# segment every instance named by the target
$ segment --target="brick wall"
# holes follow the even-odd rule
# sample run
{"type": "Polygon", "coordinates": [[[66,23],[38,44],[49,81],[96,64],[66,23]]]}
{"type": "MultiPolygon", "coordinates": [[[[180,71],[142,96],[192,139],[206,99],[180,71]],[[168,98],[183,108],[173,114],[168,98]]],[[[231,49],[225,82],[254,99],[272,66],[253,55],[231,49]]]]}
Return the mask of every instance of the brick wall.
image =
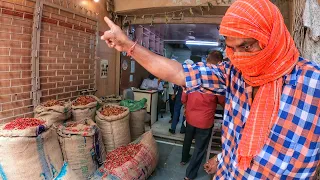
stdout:
{"type": "MultiPolygon", "coordinates": [[[[41,22],[39,62],[40,84],[41,94],[42,92],[41,102],[51,99],[60,99],[65,100],[72,99],[79,95],[80,91],[84,89],[95,88],[95,65],[96,38],[97,22],[83,16],[65,11],[55,7],[44,5],[43,17],[41,22]]],[[[32,71],[31,62],[31,48],[33,17],[35,3],[31,1],[21,0],[9,1],[11,0],[0,0],[0,86],[0,124],[9,121],[18,117],[32,117],[33,113],[32,96],[31,97],[32,86],[31,75],[32,71]]]]}
{"type": "Polygon", "coordinates": [[[34,2],[28,1],[15,1],[20,4],[13,4],[9,1],[0,1],[0,9],[1,7],[0,16],[0,123],[6,122],[18,117],[28,117],[32,116],[33,106],[32,108],[31,91],[31,45],[32,23],[34,2]]]}
{"type": "Polygon", "coordinates": [[[41,30],[40,45],[40,83],[42,94],[41,101],[45,101],[49,99],[72,99],[79,95],[80,91],[85,89],[94,88],[95,84],[95,63],[94,59],[95,53],[95,44],[97,24],[96,21],[91,20],[82,16],[45,5],[44,6],[41,30]]]}

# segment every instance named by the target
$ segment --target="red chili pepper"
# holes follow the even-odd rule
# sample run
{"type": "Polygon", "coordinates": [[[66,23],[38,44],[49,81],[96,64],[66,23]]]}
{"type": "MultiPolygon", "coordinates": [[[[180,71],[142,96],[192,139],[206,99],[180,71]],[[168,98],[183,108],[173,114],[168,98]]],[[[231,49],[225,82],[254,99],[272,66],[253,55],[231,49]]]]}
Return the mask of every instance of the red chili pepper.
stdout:
{"type": "Polygon", "coordinates": [[[90,96],[81,96],[77,98],[73,103],[74,106],[85,105],[87,105],[88,104],[96,101],[96,99],[90,96]]]}
{"type": "Polygon", "coordinates": [[[62,101],[60,101],[52,99],[53,100],[49,100],[43,103],[42,105],[46,107],[49,107],[57,105],[62,106],[64,106],[64,102],[62,101]]]}
{"type": "Polygon", "coordinates": [[[11,130],[16,129],[21,130],[31,127],[33,127],[41,125],[45,123],[46,122],[35,118],[18,118],[6,124],[4,127],[5,130],[11,130]]]}

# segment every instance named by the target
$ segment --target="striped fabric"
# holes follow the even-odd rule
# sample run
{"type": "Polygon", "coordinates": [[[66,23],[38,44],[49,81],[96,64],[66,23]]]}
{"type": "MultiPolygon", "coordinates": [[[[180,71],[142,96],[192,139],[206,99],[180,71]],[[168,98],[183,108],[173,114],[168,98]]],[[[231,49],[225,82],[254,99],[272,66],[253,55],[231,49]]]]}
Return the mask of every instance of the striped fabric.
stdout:
{"type": "Polygon", "coordinates": [[[258,155],[265,143],[271,128],[276,120],[278,112],[283,81],[282,77],[289,72],[291,72],[298,59],[299,55],[298,49],[295,46],[294,41],[286,27],[282,16],[278,8],[270,0],[236,0],[230,7],[223,18],[220,27],[220,34],[228,37],[247,38],[253,38],[257,40],[262,50],[251,52],[236,52],[231,48],[227,47],[226,52],[228,57],[234,66],[241,72],[246,83],[259,88],[253,102],[251,109],[242,137],[238,150],[238,164],[239,168],[246,170],[250,165],[251,160],[258,155]]]}
{"type": "Polygon", "coordinates": [[[188,92],[199,91],[210,94],[214,93],[226,96],[226,102],[222,132],[222,152],[219,156],[219,161],[218,170],[214,179],[310,179],[315,173],[320,157],[320,96],[320,67],[314,63],[299,57],[299,60],[291,72],[283,77],[283,85],[281,94],[279,111],[275,122],[262,149],[250,164],[249,168],[245,171],[238,168],[237,162],[237,152],[239,143],[242,137],[242,133],[252,105],[252,87],[245,82],[241,72],[229,62],[226,62],[217,66],[200,63],[192,65],[183,65],[186,76],[186,87],[188,92]]]}

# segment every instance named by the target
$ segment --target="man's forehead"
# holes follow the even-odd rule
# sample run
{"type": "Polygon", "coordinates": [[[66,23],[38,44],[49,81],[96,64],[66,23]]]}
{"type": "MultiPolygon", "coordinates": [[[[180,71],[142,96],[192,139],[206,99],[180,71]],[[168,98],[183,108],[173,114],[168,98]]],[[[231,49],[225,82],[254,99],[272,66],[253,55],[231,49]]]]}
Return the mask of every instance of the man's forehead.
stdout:
{"type": "Polygon", "coordinates": [[[235,47],[240,46],[245,44],[249,44],[257,41],[256,39],[252,38],[243,38],[229,37],[225,37],[225,41],[227,46],[235,47]]]}

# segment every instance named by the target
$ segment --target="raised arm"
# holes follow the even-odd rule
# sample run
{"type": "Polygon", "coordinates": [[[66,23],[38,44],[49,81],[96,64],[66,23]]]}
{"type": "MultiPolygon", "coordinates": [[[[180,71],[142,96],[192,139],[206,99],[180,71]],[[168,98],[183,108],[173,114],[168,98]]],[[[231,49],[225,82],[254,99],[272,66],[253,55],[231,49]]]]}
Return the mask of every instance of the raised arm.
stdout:
{"type": "MultiPolygon", "coordinates": [[[[137,44],[131,54],[134,59],[148,71],[152,74],[162,79],[176,84],[181,86],[185,86],[185,77],[184,73],[183,68],[179,62],[173,61],[167,58],[157,55],[153,53],[147,49],[137,44]]],[[[120,51],[130,52],[131,46],[133,48],[134,42],[129,39],[118,26],[113,23],[108,17],[103,18],[110,28],[110,30],[105,32],[101,39],[106,41],[107,45],[111,48],[114,48],[120,51]]]]}

